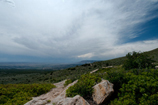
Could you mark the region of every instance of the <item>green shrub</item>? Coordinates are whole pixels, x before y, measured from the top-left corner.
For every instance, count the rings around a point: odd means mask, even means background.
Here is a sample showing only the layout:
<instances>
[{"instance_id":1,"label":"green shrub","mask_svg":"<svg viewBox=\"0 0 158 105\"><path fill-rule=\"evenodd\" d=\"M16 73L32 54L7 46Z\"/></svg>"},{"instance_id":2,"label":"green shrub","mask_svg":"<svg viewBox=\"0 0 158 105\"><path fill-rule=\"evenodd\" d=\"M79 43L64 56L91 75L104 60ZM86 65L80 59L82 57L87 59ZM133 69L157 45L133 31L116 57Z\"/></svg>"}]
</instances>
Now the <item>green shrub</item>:
<instances>
[{"instance_id":1,"label":"green shrub","mask_svg":"<svg viewBox=\"0 0 158 105\"><path fill-rule=\"evenodd\" d=\"M66 86L71 83L73 82L71 81L73 80L70 79L66 80L64 86Z\"/></svg>"},{"instance_id":2,"label":"green shrub","mask_svg":"<svg viewBox=\"0 0 158 105\"><path fill-rule=\"evenodd\" d=\"M102 68L97 71L94 73L104 73L109 71L113 68Z\"/></svg>"},{"instance_id":3,"label":"green shrub","mask_svg":"<svg viewBox=\"0 0 158 105\"><path fill-rule=\"evenodd\" d=\"M118 71L114 70L116 71L112 70L111 71L107 71L105 75L104 79L108 80L114 84L117 85L117 86L126 82L126 78L124 76L125 74L123 70Z\"/></svg>"},{"instance_id":4,"label":"green shrub","mask_svg":"<svg viewBox=\"0 0 158 105\"><path fill-rule=\"evenodd\" d=\"M120 67L115 68L111 69L110 69L106 71L106 72L103 76L103 78L106 80L110 80L108 81L114 84L113 89L114 87L114 92L110 98L110 100L112 100L116 98L118 98L118 94L120 91L119 90L123 84L128 82L129 78L127 78L128 76L126 78L126 71Z\"/></svg>"},{"instance_id":5,"label":"green shrub","mask_svg":"<svg viewBox=\"0 0 158 105\"><path fill-rule=\"evenodd\" d=\"M74 67L72 68L68 68L68 70L76 70L76 68Z\"/></svg>"},{"instance_id":6,"label":"green shrub","mask_svg":"<svg viewBox=\"0 0 158 105\"><path fill-rule=\"evenodd\" d=\"M92 66L89 64L84 64L80 66L88 67L86 66Z\"/></svg>"},{"instance_id":7,"label":"green shrub","mask_svg":"<svg viewBox=\"0 0 158 105\"><path fill-rule=\"evenodd\" d=\"M151 58L147 55L143 53L135 52L131 53L129 53L126 55L127 61L126 59L123 65L123 67L127 70L135 68L140 68L138 69L147 68L153 68L154 67L153 62L155 62L151 59L153 58Z\"/></svg>"},{"instance_id":8,"label":"green shrub","mask_svg":"<svg viewBox=\"0 0 158 105\"><path fill-rule=\"evenodd\" d=\"M120 89L119 98L118 98L111 102L112 105L143 105L157 105L158 103L158 79L157 74L158 76L158 71L153 69L146 71L145 70L138 75L136 75L132 73L126 73L125 78L128 78L128 82L123 84Z\"/></svg>"},{"instance_id":9,"label":"green shrub","mask_svg":"<svg viewBox=\"0 0 158 105\"><path fill-rule=\"evenodd\" d=\"M51 101L52 100L47 100L47 103L50 103Z\"/></svg>"},{"instance_id":10,"label":"green shrub","mask_svg":"<svg viewBox=\"0 0 158 105\"><path fill-rule=\"evenodd\" d=\"M37 96L47 92L51 89L55 87L54 85L50 84L10 84L4 85L0 84L0 104L7 105L22 105L26 103L27 101L31 100L31 97Z\"/></svg>"},{"instance_id":11,"label":"green shrub","mask_svg":"<svg viewBox=\"0 0 158 105\"><path fill-rule=\"evenodd\" d=\"M84 97L88 97L92 95L93 89L92 87L96 84L101 81L101 78L96 76L97 75L92 74L94 75L90 74L85 74L81 76L81 77L76 84L70 87L66 90L66 96L70 97L74 97L75 95L79 95Z\"/></svg>"}]
</instances>

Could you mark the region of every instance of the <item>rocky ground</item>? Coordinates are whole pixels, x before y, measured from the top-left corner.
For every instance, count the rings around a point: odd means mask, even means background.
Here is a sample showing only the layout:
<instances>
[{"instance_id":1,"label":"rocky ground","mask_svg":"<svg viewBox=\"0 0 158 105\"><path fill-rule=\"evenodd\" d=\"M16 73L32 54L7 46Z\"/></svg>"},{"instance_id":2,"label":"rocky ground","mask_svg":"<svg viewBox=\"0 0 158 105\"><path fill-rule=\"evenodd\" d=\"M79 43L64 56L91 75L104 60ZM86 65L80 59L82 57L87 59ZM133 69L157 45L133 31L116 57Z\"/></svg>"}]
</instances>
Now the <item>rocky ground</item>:
<instances>
[{"instance_id":1,"label":"rocky ground","mask_svg":"<svg viewBox=\"0 0 158 105\"><path fill-rule=\"evenodd\" d=\"M33 99L25 104L26 105L38 105L45 104L49 104L49 100L50 101L54 99L62 93L64 89L64 84L66 80L64 80L60 82L53 84L57 87L52 89L52 90L45 94L41 95L37 97L33 97Z\"/></svg>"}]
</instances>

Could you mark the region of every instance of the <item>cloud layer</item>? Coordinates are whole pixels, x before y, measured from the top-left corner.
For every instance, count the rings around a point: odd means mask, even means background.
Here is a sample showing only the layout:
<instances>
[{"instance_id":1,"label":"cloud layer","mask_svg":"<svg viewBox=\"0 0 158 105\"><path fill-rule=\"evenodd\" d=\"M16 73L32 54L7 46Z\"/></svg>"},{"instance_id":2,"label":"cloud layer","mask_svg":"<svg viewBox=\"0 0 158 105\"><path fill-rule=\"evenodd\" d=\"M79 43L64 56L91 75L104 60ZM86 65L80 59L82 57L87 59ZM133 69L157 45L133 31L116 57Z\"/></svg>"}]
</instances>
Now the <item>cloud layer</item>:
<instances>
[{"instance_id":1,"label":"cloud layer","mask_svg":"<svg viewBox=\"0 0 158 105\"><path fill-rule=\"evenodd\" d=\"M135 27L142 23L143 23L157 17L157 14L148 15L151 11L157 8L156 2L158 2L157 0L134 0L130 1L124 0L85 0L77 0L79 1L71 0L15 0L13 1L9 0L0 0L0 53L10 54L15 55L26 55L31 56L64 58L81 59L107 59L115 57L121 56L130 51L137 50L144 51L156 48L158 44L158 40L141 41L130 43L123 43L131 39L140 36L136 33L137 29ZM143 28L138 31L142 32L143 32ZM14 4L14 7L10 5L10 4Z\"/></svg>"}]
</instances>

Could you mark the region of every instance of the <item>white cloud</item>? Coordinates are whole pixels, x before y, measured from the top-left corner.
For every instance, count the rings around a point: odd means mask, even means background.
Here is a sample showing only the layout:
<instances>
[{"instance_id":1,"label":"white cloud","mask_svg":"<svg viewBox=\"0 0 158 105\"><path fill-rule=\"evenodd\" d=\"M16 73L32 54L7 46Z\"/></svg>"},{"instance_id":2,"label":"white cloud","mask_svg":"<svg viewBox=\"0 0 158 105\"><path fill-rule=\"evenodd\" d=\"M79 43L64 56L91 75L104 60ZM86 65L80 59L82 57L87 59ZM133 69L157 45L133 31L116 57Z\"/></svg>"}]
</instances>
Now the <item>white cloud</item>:
<instances>
[{"instance_id":1,"label":"white cloud","mask_svg":"<svg viewBox=\"0 0 158 105\"><path fill-rule=\"evenodd\" d=\"M138 52L143 52L152 50L158 47L157 44L158 46L158 40L148 40L146 41L141 41L130 43L125 44L121 45L115 46L109 50L103 53L99 53L101 54L98 56L104 57L115 58L119 56L119 57L124 56L129 52L137 51Z\"/></svg>"},{"instance_id":2,"label":"white cloud","mask_svg":"<svg viewBox=\"0 0 158 105\"><path fill-rule=\"evenodd\" d=\"M152 18L157 16L150 16L146 17L148 12L156 8L152 4L157 1L141 0L134 0L130 1L124 0L85 0L81 0L77 1L71 0L16 0L12 1L8 0L0 0L2 1L16 3L16 7L14 8L9 7L0 3L0 46L0 53L16 54L38 56L65 57L91 58L95 57L102 58L104 55L104 58L115 55L117 53L121 55L135 47L133 46L138 44L138 42L130 44L119 45L128 39L138 37L138 34L135 34L135 26ZM151 48L140 48L141 51L147 49L151 49L154 47L148 46ZM140 45L151 45L142 43L144 42L139 42Z\"/></svg>"},{"instance_id":3,"label":"white cloud","mask_svg":"<svg viewBox=\"0 0 158 105\"><path fill-rule=\"evenodd\" d=\"M79 55L78 58L84 58L84 59L93 57L94 55L91 53L86 53L88 54Z\"/></svg>"}]
</instances>

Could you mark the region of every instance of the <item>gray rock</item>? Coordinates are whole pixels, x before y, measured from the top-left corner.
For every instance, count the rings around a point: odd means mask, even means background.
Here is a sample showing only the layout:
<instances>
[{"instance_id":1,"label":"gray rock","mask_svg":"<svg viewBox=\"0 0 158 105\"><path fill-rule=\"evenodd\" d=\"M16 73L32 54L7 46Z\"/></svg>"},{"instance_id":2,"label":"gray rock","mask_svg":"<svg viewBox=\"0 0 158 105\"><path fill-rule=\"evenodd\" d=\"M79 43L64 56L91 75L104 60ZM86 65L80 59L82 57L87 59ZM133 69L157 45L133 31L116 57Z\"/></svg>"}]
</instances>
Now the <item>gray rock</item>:
<instances>
[{"instance_id":1,"label":"gray rock","mask_svg":"<svg viewBox=\"0 0 158 105\"><path fill-rule=\"evenodd\" d=\"M76 97L70 98L68 97L63 99L56 103L56 105L90 105L87 101L80 96L78 95L74 96Z\"/></svg>"},{"instance_id":2,"label":"gray rock","mask_svg":"<svg viewBox=\"0 0 158 105\"><path fill-rule=\"evenodd\" d=\"M63 91L62 93L52 100L52 103L56 103L61 100L65 98L66 98L66 91L69 87L75 85L73 84L77 83L78 80L75 81L67 86Z\"/></svg>"},{"instance_id":3,"label":"gray rock","mask_svg":"<svg viewBox=\"0 0 158 105\"><path fill-rule=\"evenodd\" d=\"M24 104L25 105L44 105L48 102L45 100L33 100L31 101L30 101Z\"/></svg>"},{"instance_id":4,"label":"gray rock","mask_svg":"<svg viewBox=\"0 0 158 105\"><path fill-rule=\"evenodd\" d=\"M113 84L111 83L107 80L101 80L103 81L93 87L94 89L94 91L92 95L94 101L98 104L106 103L107 102L109 97L111 96L114 91L113 88Z\"/></svg>"}]
</instances>

